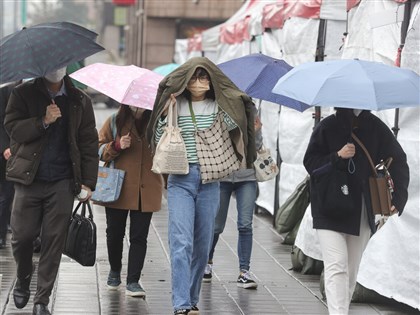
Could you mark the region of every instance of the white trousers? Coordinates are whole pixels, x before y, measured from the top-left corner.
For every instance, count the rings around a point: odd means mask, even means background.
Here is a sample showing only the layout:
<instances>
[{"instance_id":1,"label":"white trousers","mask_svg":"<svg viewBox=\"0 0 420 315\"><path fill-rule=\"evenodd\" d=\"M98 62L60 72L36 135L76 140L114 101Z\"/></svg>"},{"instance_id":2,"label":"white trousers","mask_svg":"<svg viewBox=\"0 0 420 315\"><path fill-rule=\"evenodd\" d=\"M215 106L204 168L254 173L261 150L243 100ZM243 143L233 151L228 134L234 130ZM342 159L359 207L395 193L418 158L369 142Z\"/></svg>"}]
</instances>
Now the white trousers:
<instances>
[{"instance_id":1,"label":"white trousers","mask_svg":"<svg viewBox=\"0 0 420 315\"><path fill-rule=\"evenodd\" d=\"M324 270L325 288L329 313L332 315L344 315L348 314L350 302L355 288L357 275L362 255L371 235L370 228L368 222L365 204L363 200L362 213L360 227L360 235L356 236L328 230L317 229L317 233L320 243L324 265Z\"/></svg>"}]
</instances>

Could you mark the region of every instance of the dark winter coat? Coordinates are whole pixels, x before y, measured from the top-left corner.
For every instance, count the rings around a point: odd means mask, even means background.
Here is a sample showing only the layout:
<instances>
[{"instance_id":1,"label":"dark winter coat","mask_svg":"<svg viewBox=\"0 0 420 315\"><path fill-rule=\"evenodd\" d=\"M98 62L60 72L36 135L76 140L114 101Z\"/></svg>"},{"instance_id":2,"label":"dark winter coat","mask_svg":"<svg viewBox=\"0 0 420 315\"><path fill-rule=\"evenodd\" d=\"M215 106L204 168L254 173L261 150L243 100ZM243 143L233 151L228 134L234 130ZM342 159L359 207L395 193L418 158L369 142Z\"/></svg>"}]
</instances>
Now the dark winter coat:
<instances>
[{"instance_id":1,"label":"dark winter coat","mask_svg":"<svg viewBox=\"0 0 420 315\"><path fill-rule=\"evenodd\" d=\"M4 122L5 112L8 100L14 87L21 82L16 82L14 83L5 84L0 87L0 180L5 180L6 166L6 161L3 155L3 153L6 149L10 147L10 139L4 127Z\"/></svg>"},{"instance_id":2,"label":"dark winter coat","mask_svg":"<svg viewBox=\"0 0 420 315\"><path fill-rule=\"evenodd\" d=\"M237 88L233 82L223 74L219 68L207 58L203 57L196 57L190 59L167 76L160 82L159 87L155 101L151 119L147 129L147 139L154 150L154 135L157 126L157 122L160 117L171 94L180 95L185 89L188 82L198 67L202 67L209 73L212 86L214 90L216 100L220 108L229 115L239 128L230 131L230 136L234 145L240 161L246 161L247 168L252 168L252 164L256 158L254 128L253 104L251 98Z\"/></svg>"},{"instance_id":3,"label":"dark winter coat","mask_svg":"<svg viewBox=\"0 0 420 315\"><path fill-rule=\"evenodd\" d=\"M409 169L405 153L389 128L378 118L368 111L363 111L353 122L353 131L365 146L369 152L375 165L392 156L393 161L389 169L395 185L392 202L401 216L408 197ZM335 167L347 169L348 161L338 157L337 153L347 142L353 142L350 137L352 128L350 120L354 117L351 111L338 109L337 113L322 120L314 130L304 157L304 165L310 175L318 168L330 162ZM355 166L355 173L350 176L349 188L354 206L353 211L347 216L335 219L323 215L316 202L312 202L313 228L318 229L327 229L359 236L362 204L362 193L365 199L368 212L369 224L374 233L374 218L370 203L368 179L372 174L371 167L365 154L359 145L355 142L356 152L353 159ZM310 201L314 201L313 196Z\"/></svg>"},{"instance_id":4,"label":"dark winter coat","mask_svg":"<svg viewBox=\"0 0 420 315\"><path fill-rule=\"evenodd\" d=\"M27 185L32 183L36 175L47 140L47 129L44 128L42 120L46 112L46 107L52 102L43 78L39 78L20 85L14 89L7 105L5 119L5 127L10 137L11 158L7 162L6 179ZM95 124L95 118L91 102L88 96L80 90L74 87L67 75L65 81L69 105L68 138L68 144L74 182L74 193L79 194L82 183L94 190L96 185L98 165L98 136Z\"/></svg>"}]
</instances>

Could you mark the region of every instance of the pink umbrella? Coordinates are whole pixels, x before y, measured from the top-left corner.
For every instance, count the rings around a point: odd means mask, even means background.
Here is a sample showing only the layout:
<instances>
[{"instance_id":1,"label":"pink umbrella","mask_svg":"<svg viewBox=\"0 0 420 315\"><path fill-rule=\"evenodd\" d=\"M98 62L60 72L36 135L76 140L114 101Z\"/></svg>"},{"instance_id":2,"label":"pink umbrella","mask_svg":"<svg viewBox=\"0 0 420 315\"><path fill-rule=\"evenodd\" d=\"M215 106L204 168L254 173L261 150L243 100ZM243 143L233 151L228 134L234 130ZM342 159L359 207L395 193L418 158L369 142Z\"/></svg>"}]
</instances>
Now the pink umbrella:
<instances>
[{"instance_id":1,"label":"pink umbrella","mask_svg":"<svg viewBox=\"0 0 420 315\"><path fill-rule=\"evenodd\" d=\"M151 110L155 100L159 83L164 77L150 70L138 67L134 65L126 66L122 66L100 63L96 63L85 67L71 74L70 77L108 96L122 104L130 105Z\"/></svg>"}]
</instances>

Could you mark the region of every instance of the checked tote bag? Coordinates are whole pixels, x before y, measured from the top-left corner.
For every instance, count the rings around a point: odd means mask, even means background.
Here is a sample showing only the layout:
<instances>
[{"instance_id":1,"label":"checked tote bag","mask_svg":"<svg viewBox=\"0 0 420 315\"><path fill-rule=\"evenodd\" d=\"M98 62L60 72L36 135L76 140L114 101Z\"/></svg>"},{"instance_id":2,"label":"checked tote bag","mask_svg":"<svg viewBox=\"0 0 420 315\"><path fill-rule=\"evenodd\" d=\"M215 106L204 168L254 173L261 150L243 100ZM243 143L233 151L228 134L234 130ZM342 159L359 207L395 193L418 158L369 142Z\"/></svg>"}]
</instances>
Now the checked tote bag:
<instances>
[{"instance_id":1,"label":"checked tote bag","mask_svg":"<svg viewBox=\"0 0 420 315\"><path fill-rule=\"evenodd\" d=\"M164 129L164 131L156 147L156 150L153 159L152 172L159 174L179 174L184 175L189 173L189 167L185 143L181 134L181 130L178 126L177 117L177 102L169 104L167 120L167 125Z\"/></svg>"},{"instance_id":2,"label":"checked tote bag","mask_svg":"<svg viewBox=\"0 0 420 315\"><path fill-rule=\"evenodd\" d=\"M114 168L114 161L109 162L109 167L105 166L98 166L98 177L96 186L95 190L92 195L91 199L96 202L108 203L116 201L119 198L125 175L125 172L126 171ZM113 134L113 138L116 139L115 113L111 118L111 129ZM100 148L98 153L100 157L101 157L106 144L103 144Z\"/></svg>"},{"instance_id":3,"label":"checked tote bag","mask_svg":"<svg viewBox=\"0 0 420 315\"><path fill-rule=\"evenodd\" d=\"M226 124L223 118L223 112L219 111L213 123L209 128L202 130L198 130L196 120L192 106L191 101L189 101L189 107L191 115L196 131L195 135L197 155L200 163L201 178L203 183L206 183L219 180L227 176L240 168L240 162L236 155Z\"/></svg>"}]
</instances>

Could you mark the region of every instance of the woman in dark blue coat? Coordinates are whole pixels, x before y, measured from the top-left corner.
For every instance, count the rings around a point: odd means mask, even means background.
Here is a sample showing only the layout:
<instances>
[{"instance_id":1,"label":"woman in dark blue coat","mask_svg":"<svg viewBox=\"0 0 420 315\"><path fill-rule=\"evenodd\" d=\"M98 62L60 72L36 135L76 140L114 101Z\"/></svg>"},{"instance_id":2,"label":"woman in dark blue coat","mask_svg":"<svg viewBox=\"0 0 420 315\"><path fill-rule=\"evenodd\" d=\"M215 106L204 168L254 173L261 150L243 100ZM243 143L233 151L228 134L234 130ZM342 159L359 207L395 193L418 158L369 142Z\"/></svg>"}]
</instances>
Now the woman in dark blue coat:
<instances>
[{"instance_id":1,"label":"woman in dark blue coat","mask_svg":"<svg viewBox=\"0 0 420 315\"><path fill-rule=\"evenodd\" d=\"M371 168L365 153L357 143L352 143L351 131L359 138L370 154L375 165L388 158L394 158L389 170L394 183L394 188L391 213L401 215L407 200L408 194L409 170L405 153L389 128L378 118L368 111L337 108L336 113L322 120L314 130L304 157L304 165L309 174L313 175L324 166L330 164L332 168L348 170L352 173L349 177L348 189L353 206L347 212L337 207L334 214L326 213L314 192L311 196L313 223L313 228L317 230L324 262L326 295L330 314L347 314L352 294L354 290L359 264L364 250L371 235L375 230L374 217L370 202L368 179L372 172Z\"/></svg>"}]
</instances>

